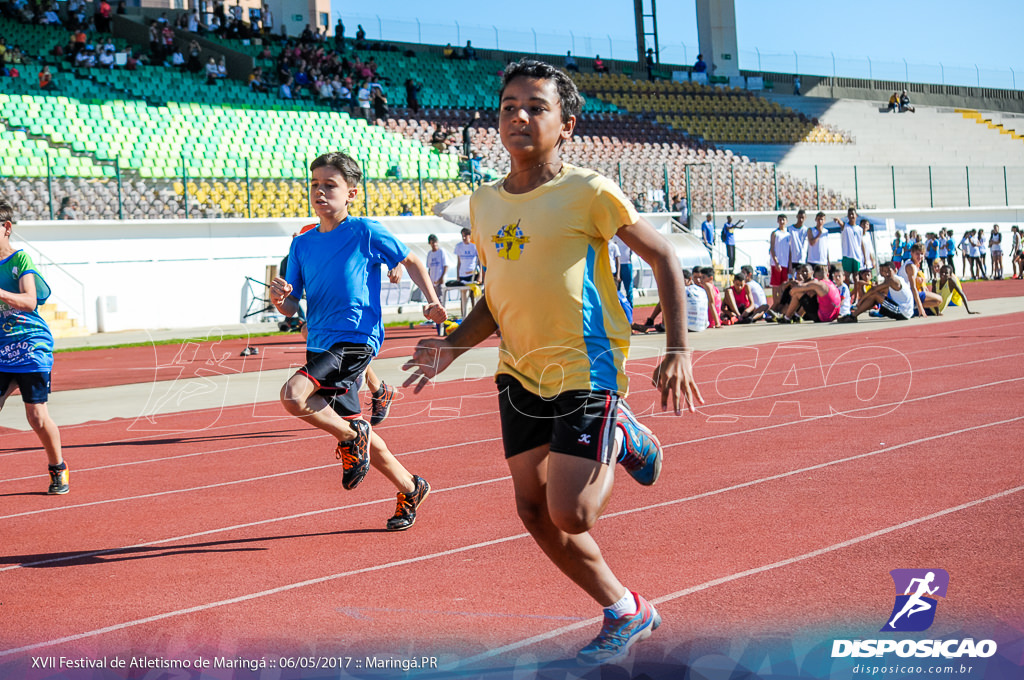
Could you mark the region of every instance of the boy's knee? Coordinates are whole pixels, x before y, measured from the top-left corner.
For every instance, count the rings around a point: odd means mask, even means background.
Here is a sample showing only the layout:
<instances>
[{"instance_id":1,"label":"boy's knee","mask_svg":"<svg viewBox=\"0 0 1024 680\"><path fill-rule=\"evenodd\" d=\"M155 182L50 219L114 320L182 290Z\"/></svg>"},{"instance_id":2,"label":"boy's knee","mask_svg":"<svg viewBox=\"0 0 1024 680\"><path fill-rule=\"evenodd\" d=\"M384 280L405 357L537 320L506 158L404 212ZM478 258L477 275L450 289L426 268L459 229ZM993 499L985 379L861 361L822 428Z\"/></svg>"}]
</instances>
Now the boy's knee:
<instances>
[{"instance_id":1,"label":"boy's knee","mask_svg":"<svg viewBox=\"0 0 1024 680\"><path fill-rule=\"evenodd\" d=\"M26 416L28 423L33 430L38 432L46 428L48 418L47 413L45 409L45 405L41 408L34 404L26 404Z\"/></svg>"},{"instance_id":2,"label":"boy's knee","mask_svg":"<svg viewBox=\"0 0 1024 680\"><path fill-rule=\"evenodd\" d=\"M526 499L516 498L517 513L524 526L528 528L537 527L550 522L547 508L545 503L541 502L536 502Z\"/></svg>"},{"instance_id":3,"label":"boy's knee","mask_svg":"<svg viewBox=\"0 0 1024 680\"><path fill-rule=\"evenodd\" d=\"M568 534L580 534L590 531L596 523L600 513L580 504L573 507L561 509L552 508L550 513L552 522L562 531Z\"/></svg>"},{"instance_id":4,"label":"boy's knee","mask_svg":"<svg viewBox=\"0 0 1024 680\"><path fill-rule=\"evenodd\" d=\"M306 398L288 382L282 388L280 394L280 401L288 413L295 415L303 412L306 408Z\"/></svg>"}]
</instances>

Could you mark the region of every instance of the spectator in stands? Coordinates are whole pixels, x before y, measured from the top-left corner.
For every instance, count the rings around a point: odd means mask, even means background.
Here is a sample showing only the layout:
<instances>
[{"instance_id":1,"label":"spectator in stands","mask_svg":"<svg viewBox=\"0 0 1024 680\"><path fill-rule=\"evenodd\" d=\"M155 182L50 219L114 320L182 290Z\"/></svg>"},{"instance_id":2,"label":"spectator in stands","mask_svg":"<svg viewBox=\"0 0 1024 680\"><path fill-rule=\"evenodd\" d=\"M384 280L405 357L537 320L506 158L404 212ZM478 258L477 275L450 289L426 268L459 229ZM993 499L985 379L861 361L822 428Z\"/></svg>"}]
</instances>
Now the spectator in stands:
<instances>
[{"instance_id":1,"label":"spectator in stands","mask_svg":"<svg viewBox=\"0 0 1024 680\"><path fill-rule=\"evenodd\" d=\"M366 39L366 33L364 29L361 24L357 24L357 29L355 37L355 43L354 48L357 50L365 50L367 46Z\"/></svg>"},{"instance_id":2,"label":"spectator in stands","mask_svg":"<svg viewBox=\"0 0 1024 680\"><path fill-rule=\"evenodd\" d=\"M38 76L38 85L41 90L50 91L54 91L58 89L54 81L48 65L44 65L41 70Z\"/></svg>"},{"instance_id":3,"label":"spectator in stands","mask_svg":"<svg viewBox=\"0 0 1024 680\"><path fill-rule=\"evenodd\" d=\"M419 92L422 87L422 83L417 83L411 78L407 78L404 84L406 95L406 100L407 106L415 114L419 112L419 105L418 96Z\"/></svg>"},{"instance_id":4,"label":"spectator in stands","mask_svg":"<svg viewBox=\"0 0 1024 680\"><path fill-rule=\"evenodd\" d=\"M198 34L200 31L201 22L198 8L193 10L188 14L187 29L190 33Z\"/></svg>"},{"instance_id":5,"label":"spectator in stands","mask_svg":"<svg viewBox=\"0 0 1024 680\"><path fill-rule=\"evenodd\" d=\"M376 87L371 90L371 97L373 108L374 119L383 122L387 120L389 112L388 100L386 94L382 88Z\"/></svg>"},{"instance_id":6,"label":"spectator in stands","mask_svg":"<svg viewBox=\"0 0 1024 680\"><path fill-rule=\"evenodd\" d=\"M106 44L99 52L97 58L99 66L109 69L112 69L115 61L115 47L111 44Z\"/></svg>"},{"instance_id":7,"label":"spectator in stands","mask_svg":"<svg viewBox=\"0 0 1024 680\"><path fill-rule=\"evenodd\" d=\"M57 220L74 220L78 219L77 211L79 207L77 201L68 196L62 198L60 207L56 217Z\"/></svg>"},{"instance_id":8,"label":"spectator in stands","mask_svg":"<svg viewBox=\"0 0 1024 680\"><path fill-rule=\"evenodd\" d=\"M471 42L468 39L462 55L463 59L470 60L476 60L477 58L475 48L472 47Z\"/></svg>"},{"instance_id":9,"label":"spectator in stands","mask_svg":"<svg viewBox=\"0 0 1024 680\"><path fill-rule=\"evenodd\" d=\"M451 43L447 43L442 49L442 54L445 59L452 59L457 58L455 51Z\"/></svg>"},{"instance_id":10,"label":"spectator in stands","mask_svg":"<svg viewBox=\"0 0 1024 680\"><path fill-rule=\"evenodd\" d=\"M184 70L186 61L184 56L179 47L175 47L168 60L164 65L168 67L180 70Z\"/></svg>"},{"instance_id":11,"label":"spectator in stands","mask_svg":"<svg viewBox=\"0 0 1024 680\"><path fill-rule=\"evenodd\" d=\"M695 73L707 73L707 65L703 58L703 54L698 54L696 61L691 70Z\"/></svg>"},{"instance_id":12,"label":"spectator in stands","mask_svg":"<svg viewBox=\"0 0 1024 680\"><path fill-rule=\"evenodd\" d=\"M450 132L444 122L437 122L435 129L431 136L430 144L437 153L442 153L446 152L450 141Z\"/></svg>"},{"instance_id":13,"label":"spectator in stands","mask_svg":"<svg viewBox=\"0 0 1024 680\"><path fill-rule=\"evenodd\" d=\"M150 48L150 56L153 63L160 63L163 61L162 36L157 20L152 20L148 29L148 36Z\"/></svg>"},{"instance_id":14,"label":"spectator in stands","mask_svg":"<svg viewBox=\"0 0 1024 680\"><path fill-rule=\"evenodd\" d=\"M279 98L286 100L292 100L293 98L292 89L293 79L290 75L280 86L279 91Z\"/></svg>"},{"instance_id":15,"label":"spectator in stands","mask_svg":"<svg viewBox=\"0 0 1024 680\"><path fill-rule=\"evenodd\" d=\"M564 66L565 70L575 72L580 72L576 61L572 55L571 56L571 51L567 51L567 54L565 59Z\"/></svg>"},{"instance_id":16,"label":"spectator in stands","mask_svg":"<svg viewBox=\"0 0 1024 680\"><path fill-rule=\"evenodd\" d=\"M467 160L473 159L473 149L472 147L474 131L474 126L480 119L480 112L475 110L467 124L463 127L462 132L463 153Z\"/></svg>"},{"instance_id":17,"label":"spectator in stands","mask_svg":"<svg viewBox=\"0 0 1024 680\"><path fill-rule=\"evenodd\" d=\"M262 68L257 66L251 72L248 79L250 90L254 92L265 94L269 91L269 89L265 81Z\"/></svg>"},{"instance_id":18,"label":"spectator in stands","mask_svg":"<svg viewBox=\"0 0 1024 680\"><path fill-rule=\"evenodd\" d=\"M226 57L223 55L221 55L217 63L217 76L219 80L225 80L228 76L228 72L226 64Z\"/></svg>"},{"instance_id":19,"label":"spectator in stands","mask_svg":"<svg viewBox=\"0 0 1024 680\"><path fill-rule=\"evenodd\" d=\"M372 114L371 105L372 94L368 82L364 81L359 85L357 99L361 117L370 123Z\"/></svg>"},{"instance_id":20,"label":"spectator in stands","mask_svg":"<svg viewBox=\"0 0 1024 680\"><path fill-rule=\"evenodd\" d=\"M858 302L857 306L849 315L839 318L837 323L855 323L860 315L878 305L881 316L897 320L908 320L913 318L915 296L908 283L898 275L891 260L879 265L879 272L883 282L873 286Z\"/></svg>"},{"instance_id":21,"label":"spectator in stands","mask_svg":"<svg viewBox=\"0 0 1024 680\"><path fill-rule=\"evenodd\" d=\"M110 32L112 9L109 0L100 0L97 12L94 16L94 20L96 25L96 29L98 33L109 34Z\"/></svg>"},{"instance_id":22,"label":"spectator in stands","mask_svg":"<svg viewBox=\"0 0 1024 680\"><path fill-rule=\"evenodd\" d=\"M702 243L709 253L711 253L715 242L714 225L711 213L707 213L705 221L701 225L701 235Z\"/></svg>"},{"instance_id":23,"label":"spectator in stands","mask_svg":"<svg viewBox=\"0 0 1024 680\"><path fill-rule=\"evenodd\" d=\"M121 15L126 15L127 13L125 0L119 0L116 9L116 14Z\"/></svg>"},{"instance_id":24,"label":"spectator in stands","mask_svg":"<svg viewBox=\"0 0 1024 680\"><path fill-rule=\"evenodd\" d=\"M899 112L899 94L895 90L889 99L887 108L887 112L891 112L895 113Z\"/></svg>"},{"instance_id":25,"label":"spectator in stands","mask_svg":"<svg viewBox=\"0 0 1024 680\"><path fill-rule=\"evenodd\" d=\"M807 250L806 258L808 264L828 266L829 262L828 245L828 234L827 230L824 226L826 216L824 212L818 212L815 217L815 225L806 230Z\"/></svg>"},{"instance_id":26,"label":"spectator in stands","mask_svg":"<svg viewBox=\"0 0 1024 680\"><path fill-rule=\"evenodd\" d=\"M216 84L220 79L218 66L215 59L211 55L205 67L206 77L206 84L211 85Z\"/></svg>"},{"instance_id":27,"label":"spectator in stands","mask_svg":"<svg viewBox=\"0 0 1024 680\"><path fill-rule=\"evenodd\" d=\"M793 90L794 95L799 96L801 95L801 78L797 73L793 78Z\"/></svg>"},{"instance_id":28,"label":"spectator in stands","mask_svg":"<svg viewBox=\"0 0 1024 680\"><path fill-rule=\"evenodd\" d=\"M340 109L344 108L346 109L350 108L352 93L350 89L342 79L337 74L333 83L335 94L335 107Z\"/></svg>"},{"instance_id":29,"label":"spectator in stands","mask_svg":"<svg viewBox=\"0 0 1024 680\"><path fill-rule=\"evenodd\" d=\"M51 3L43 14L39 21L40 24L46 25L61 26L61 21L57 13L57 9L56 4Z\"/></svg>"},{"instance_id":30,"label":"spectator in stands","mask_svg":"<svg viewBox=\"0 0 1024 680\"><path fill-rule=\"evenodd\" d=\"M769 243L769 250L771 270L770 284L773 291L774 306L778 305L784 284L789 280L790 256L790 246L789 242L790 236L786 228L787 217L781 213L777 218L777 228L771 232Z\"/></svg>"},{"instance_id":31,"label":"spectator in stands","mask_svg":"<svg viewBox=\"0 0 1024 680\"><path fill-rule=\"evenodd\" d=\"M335 33L334 37L335 49L340 52L344 51L345 35L345 27L341 17L339 17L334 30Z\"/></svg>"},{"instance_id":32,"label":"spectator in stands","mask_svg":"<svg viewBox=\"0 0 1024 680\"><path fill-rule=\"evenodd\" d=\"M647 75L648 82L653 82L655 78L654 74L655 60L653 48L648 48L645 57L645 68Z\"/></svg>"},{"instance_id":33,"label":"spectator in stands","mask_svg":"<svg viewBox=\"0 0 1024 680\"><path fill-rule=\"evenodd\" d=\"M604 63L599 54L597 54L593 62L593 68L595 73L602 75L608 72L608 70Z\"/></svg>"},{"instance_id":34,"label":"spectator in stands","mask_svg":"<svg viewBox=\"0 0 1024 680\"><path fill-rule=\"evenodd\" d=\"M264 4L262 10L262 23L263 35L268 38L272 33L274 26L274 17L269 5Z\"/></svg>"},{"instance_id":35,"label":"spectator in stands","mask_svg":"<svg viewBox=\"0 0 1024 680\"><path fill-rule=\"evenodd\" d=\"M201 52L201 48L198 42L194 39L190 41L188 48L188 52L186 65L186 69L193 74L197 74L202 71Z\"/></svg>"},{"instance_id":36,"label":"spectator in stands","mask_svg":"<svg viewBox=\"0 0 1024 680\"><path fill-rule=\"evenodd\" d=\"M161 37L163 54L168 55L172 53L175 48L176 40L174 31L170 24L164 24L161 30Z\"/></svg>"},{"instance_id":37,"label":"spectator in stands","mask_svg":"<svg viewBox=\"0 0 1024 680\"><path fill-rule=\"evenodd\" d=\"M909 111L913 113L917 111L911 103L909 96L905 88L901 93L899 99L899 111L904 112Z\"/></svg>"},{"instance_id":38,"label":"spectator in stands","mask_svg":"<svg viewBox=\"0 0 1024 680\"><path fill-rule=\"evenodd\" d=\"M262 31L261 23L262 21L262 14L260 4L249 8L248 12L249 14L249 21L253 35L259 35Z\"/></svg>"}]
</instances>

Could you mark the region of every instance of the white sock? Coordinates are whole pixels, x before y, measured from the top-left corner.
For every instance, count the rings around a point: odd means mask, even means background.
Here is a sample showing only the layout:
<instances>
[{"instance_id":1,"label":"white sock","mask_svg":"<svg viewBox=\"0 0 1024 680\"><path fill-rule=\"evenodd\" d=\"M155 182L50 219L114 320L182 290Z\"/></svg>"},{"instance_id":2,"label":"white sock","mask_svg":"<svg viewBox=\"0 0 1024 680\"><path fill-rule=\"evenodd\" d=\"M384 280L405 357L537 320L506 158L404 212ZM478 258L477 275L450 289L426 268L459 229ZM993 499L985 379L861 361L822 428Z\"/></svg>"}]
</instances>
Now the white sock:
<instances>
[{"instance_id":1,"label":"white sock","mask_svg":"<svg viewBox=\"0 0 1024 680\"><path fill-rule=\"evenodd\" d=\"M614 458L616 462L621 461L624 450L624 435L621 427L616 426L615 429L614 439L615 443L615 454Z\"/></svg>"},{"instance_id":2,"label":"white sock","mask_svg":"<svg viewBox=\"0 0 1024 680\"><path fill-rule=\"evenodd\" d=\"M632 593L627 590L623 597L606 609L613 617L618 618L635 614L638 609L638 605Z\"/></svg>"}]
</instances>

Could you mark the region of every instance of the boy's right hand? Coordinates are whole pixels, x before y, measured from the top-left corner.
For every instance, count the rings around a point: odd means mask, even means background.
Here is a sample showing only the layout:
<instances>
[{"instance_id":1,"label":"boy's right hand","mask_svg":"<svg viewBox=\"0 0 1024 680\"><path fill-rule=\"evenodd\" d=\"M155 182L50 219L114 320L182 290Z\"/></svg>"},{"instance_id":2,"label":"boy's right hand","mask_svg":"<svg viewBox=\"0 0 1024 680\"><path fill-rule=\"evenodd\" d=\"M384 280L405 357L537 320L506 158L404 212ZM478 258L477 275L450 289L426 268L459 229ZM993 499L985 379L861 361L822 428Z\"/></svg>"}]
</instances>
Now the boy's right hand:
<instances>
[{"instance_id":1,"label":"boy's right hand","mask_svg":"<svg viewBox=\"0 0 1024 680\"><path fill-rule=\"evenodd\" d=\"M284 279L280 277L276 277L271 281L270 292L270 299L273 304L277 305L281 305L294 288Z\"/></svg>"},{"instance_id":2,"label":"boy's right hand","mask_svg":"<svg viewBox=\"0 0 1024 680\"><path fill-rule=\"evenodd\" d=\"M416 383L413 393L419 393L428 384L431 379L443 371L453 362L457 355L454 348L446 338L424 338L419 341L412 357L402 366L403 370L412 371L403 384L406 389Z\"/></svg>"}]
</instances>

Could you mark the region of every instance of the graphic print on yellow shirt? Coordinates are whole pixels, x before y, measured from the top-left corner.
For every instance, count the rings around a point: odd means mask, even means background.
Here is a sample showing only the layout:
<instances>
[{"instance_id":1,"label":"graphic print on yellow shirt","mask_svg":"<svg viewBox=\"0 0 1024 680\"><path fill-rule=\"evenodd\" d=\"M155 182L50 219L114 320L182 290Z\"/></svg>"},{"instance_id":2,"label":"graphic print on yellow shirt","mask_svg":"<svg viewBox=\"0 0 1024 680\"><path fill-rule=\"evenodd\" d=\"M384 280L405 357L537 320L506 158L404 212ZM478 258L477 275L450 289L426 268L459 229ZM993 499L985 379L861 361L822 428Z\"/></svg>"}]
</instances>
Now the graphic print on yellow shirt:
<instances>
[{"instance_id":1,"label":"graphic print on yellow shirt","mask_svg":"<svg viewBox=\"0 0 1024 680\"><path fill-rule=\"evenodd\" d=\"M513 376L529 391L547 398L568 390L611 390L624 396L628 382L623 370L631 334L630 325L621 306L610 267L607 243L620 227L634 223L640 218L630 202L612 181L592 171L564 164L561 172L549 182L526 194L510 194L503 189L502 180L481 186L471 197L470 214L481 263L486 269L485 297L502 334L498 373Z\"/></svg>"}]
</instances>

